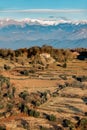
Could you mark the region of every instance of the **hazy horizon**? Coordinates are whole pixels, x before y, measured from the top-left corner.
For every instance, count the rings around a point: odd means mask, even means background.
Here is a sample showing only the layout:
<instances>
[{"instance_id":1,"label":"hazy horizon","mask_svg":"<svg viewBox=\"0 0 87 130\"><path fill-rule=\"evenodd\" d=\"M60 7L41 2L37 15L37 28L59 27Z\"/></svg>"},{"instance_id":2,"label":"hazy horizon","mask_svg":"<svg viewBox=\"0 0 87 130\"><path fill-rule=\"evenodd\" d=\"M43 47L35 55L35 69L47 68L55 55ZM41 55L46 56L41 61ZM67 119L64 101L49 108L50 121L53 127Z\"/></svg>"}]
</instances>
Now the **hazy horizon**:
<instances>
[{"instance_id":1,"label":"hazy horizon","mask_svg":"<svg viewBox=\"0 0 87 130\"><path fill-rule=\"evenodd\" d=\"M0 3L0 19L10 18L13 19L18 19L18 20L26 18L39 19L50 19L48 20L52 19L56 20L60 18L71 20L87 20L87 0L54 0L56 1L52 0L30 0L32 1L26 0L27 1L23 0L1 0Z\"/></svg>"}]
</instances>

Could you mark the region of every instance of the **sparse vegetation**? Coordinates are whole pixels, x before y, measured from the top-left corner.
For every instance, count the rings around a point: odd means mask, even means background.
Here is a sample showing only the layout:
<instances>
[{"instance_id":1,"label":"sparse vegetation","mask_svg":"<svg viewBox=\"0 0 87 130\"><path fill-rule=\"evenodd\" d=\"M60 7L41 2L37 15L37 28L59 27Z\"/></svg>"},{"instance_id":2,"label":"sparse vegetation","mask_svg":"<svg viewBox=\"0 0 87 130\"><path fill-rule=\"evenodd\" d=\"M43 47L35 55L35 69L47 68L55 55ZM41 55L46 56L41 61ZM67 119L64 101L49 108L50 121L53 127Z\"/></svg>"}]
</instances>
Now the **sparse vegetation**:
<instances>
[{"instance_id":1,"label":"sparse vegetation","mask_svg":"<svg viewBox=\"0 0 87 130\"><path fill-rule=\"evenodd\" d=\"M87 81L87 76L79 76L81 77L77 77L77 80L81 82L83 82Z\"/></svg>"},{"instance_id":2,"label":"sparse vegetation","mask_svg":"<svg viewBox=\"0 0 87 130\"><path fill-rule=\"evenodd\" d=\"M26 120L22 119L21 120L21 127L27 130L30 130L30 128L29 124Z\"/></svg>"},{"instance_id":3,"label":"sparse vegetation","mask_svg":"<svg viewBox=\"0 0 87 130\"><path fill-rule=\"evenodd\" d=\"M25 100L28 98L26 97L30 94L26 91L24 91L20 93L19 96L20 97L24 99Z\"/></svg>"},{"instance_id":4,"label":"sparse vegetation","mask_svg":"<svg viewBox=\"0 0 87 130\"><path fill-rule=\"evenodd\" d=\"M86 130L87 128L87 119L83 118L85 119L81 119L81 123L80 124L81 130Z\"/></svg>"},{"instance_id":5,"label":"sparse vegetation","mask_svg":"<svg viewBox=\"0 0 87 130\"><path fill-rule=\"evenodd\" d=\"M65 68L67 68L67 63L65 62L62 67Z\"/></svg>"},{"instance_id":6,"label":"sparse vegetation","mask_svg":"<svg viewBox=\"0 0 87 130\"><path fill-rule=\"evenodd\" d=\"M87 128L87 119L85 118L83 118L77 122L76 127L77 128L81 129L82 130L86 130Z\"/></svg>"},{"instance_id":7,"label":"sparse vegetation","mask_svg":"<svg viewBox=\"0 0 87 130\"><path fill-rule=\"evenodd\" d=\"M6 130L6 127L4 125L0 125L0 130Z\"/></svg>"},{"instance_id":8,"label":"sparse vegetation","mask_svg":"<svg viewBox=\"0 0 87 130\"><path fill-rule=\"evenodd\" d=\"M34 110L30 110L29 113L29 115L37 118L41 115L40 114L39 112Z\"/></svg>"},{"instance_id":9,"label":"sparse vegetation","mask_svg":"<svg viewBox=\"0 0 87 130\"><path fill-rule=\"evenodd\" d=\"M48 120L52 121L56 121L56 116L52 114L48 116Z\"/></svg>"},{"instance_id":10,"label":"sparse vegetation","mask_svg":"<svg viewBox=\"0 0 87 130\"><path fill-rule=\"evenodd\" d=\"M5 129L8 123L10 130L11 128L10 124L13 123L13 127L21 129L25 129L29 130L30 129L51 130L57 130L55 129L62 130L78 130L76 129L86 130L87 128L86 126L87 122L86 120L87 114L87 66L86 68L87 63L85 59L79 60L77 55L73 55L74 51L82 56L82 51L86 52L87 50L83 49L75 49L71 50L59 49L51 48L53 47L45 45L41 47L36 47L26 48L15 50L4 49L0 49L0 105L0 123L2 123L0 127L1 130L4 128Z\"/></svg>"},{"instance_id":11,"label":"sparse vegetation","mask_svg":"<svg viewBox=\"0 0 87 130\"><path fill-rule=\"evenodd\" d=\"M22 70L24 71L20 71L21 74L27 76L29 75L29 72L26 70Z\"/></svg>"},{"instance_id":12,"label":"sparse vegetation","mask_svg":"<svg viewBox=\"0 0 87 130\"><path fill-rule=\"evenodd\" d=\"M35 46L27 49L28 48L24 48L20 49L13 51L15 50L5 49L0 49L0 57L4 58L9 57L10 57L11 60L13 60L16 58L14 57L27 56L25 57L30 58L34 56L39 56L39 54L46 53L50 54L55 60L60 61L65 61L70 60L74 58L72 54L72 53L78 51L76 52L81 53L82 56L83 51L85 54L87 50L83 49L77 49L73 50L75 49L71 50L67 49L66 50L62 49L56 49L52 48L52 46L43 45L42 47Z\"/></svg>"},{"instance_id":13,"label":"sparse vegetation","mask_svg":"<svg viewBox=\"0 0 87 130\"><path fill-rule=\"evenodd\" d=\"M10 70L11 68L11 67L5 64L4 65L4 69L6 70Z\"/></svg>"}]
</instances>

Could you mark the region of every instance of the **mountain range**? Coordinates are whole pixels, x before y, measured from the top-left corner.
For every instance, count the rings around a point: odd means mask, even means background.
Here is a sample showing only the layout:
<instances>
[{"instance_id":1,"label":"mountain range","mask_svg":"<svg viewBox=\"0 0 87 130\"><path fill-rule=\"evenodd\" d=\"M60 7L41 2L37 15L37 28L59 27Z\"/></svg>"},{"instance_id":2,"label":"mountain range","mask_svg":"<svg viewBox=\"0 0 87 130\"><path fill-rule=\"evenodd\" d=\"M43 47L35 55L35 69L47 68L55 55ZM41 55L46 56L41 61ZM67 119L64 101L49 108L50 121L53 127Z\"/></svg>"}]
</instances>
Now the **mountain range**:
<instances>
[{"instance_id":1,"label":"mountain range","mask_svg":"<svg viewBox=\"0 0 87 130\"><path fill-rule=\"evenodd\" d=\"M5 19L1 19L0 22L0 48L8 48L15 49L27 47L36 46L41 46L44 44L50 45L57 48L78 48L80 47L87 48L87 21L78 21L62 20L52 20L28 19L29 18L21 20Z\"/></svg>"}]
</instances>

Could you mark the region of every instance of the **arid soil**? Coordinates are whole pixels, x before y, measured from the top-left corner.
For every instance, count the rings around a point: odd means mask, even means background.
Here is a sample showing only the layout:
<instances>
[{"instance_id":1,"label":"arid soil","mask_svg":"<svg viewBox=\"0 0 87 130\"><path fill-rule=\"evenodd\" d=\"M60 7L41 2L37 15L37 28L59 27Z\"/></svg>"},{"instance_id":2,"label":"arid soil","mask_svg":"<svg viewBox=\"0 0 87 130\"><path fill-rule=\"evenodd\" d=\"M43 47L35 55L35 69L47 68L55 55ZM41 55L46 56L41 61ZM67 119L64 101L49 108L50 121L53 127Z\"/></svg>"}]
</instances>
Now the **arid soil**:
<instances>
[{"instance_id":1,"label":"arid soil","mask_svg":"<svg viewBox=\"0 0 87 130\"><path fill-rule=\"evenodd\" d=\"M24 64L6 59L0 58L0 75L1 75L6 78L9 78L10 86L11 87L15 87L15 92L13 93L13 97L8 96L4 91L8 92L8 91L5 84L3 83L1 93L2 93L0 99L1 104L0 104L0 125L6 129L7 130L60 130L87 130L87 77L87 60L81 60L77 59L69 60L67 62L67 66L63 67L61 62L54 62L43 68L38 67L37 68L38 64L34 66L34 65L29 64L29 60ZM5 104L6 102L10 103L9 102L13 104L11 111L5 111L7 110ZM37 116L30 114L30 110L34 110L38 112L39 112L39 116ZM23 103L24 107L28 106L28 110L26 110L17 106L21 103ZM85 124L84 129L81 123L77 123L83 121L82 119L86 120L86 124ZM10 68L6 69L4 65L10 66ZM23 97L24 92L29 93ZM11 93L13 89L10 88L9 90ZM1 106L3 102L4 108L1 107ZM2 115L1 113L5 113L5 115ZM49 118L51 114L52 118ZM1 78L0 83L2 82Z\"/></svg>"}]
</instances>

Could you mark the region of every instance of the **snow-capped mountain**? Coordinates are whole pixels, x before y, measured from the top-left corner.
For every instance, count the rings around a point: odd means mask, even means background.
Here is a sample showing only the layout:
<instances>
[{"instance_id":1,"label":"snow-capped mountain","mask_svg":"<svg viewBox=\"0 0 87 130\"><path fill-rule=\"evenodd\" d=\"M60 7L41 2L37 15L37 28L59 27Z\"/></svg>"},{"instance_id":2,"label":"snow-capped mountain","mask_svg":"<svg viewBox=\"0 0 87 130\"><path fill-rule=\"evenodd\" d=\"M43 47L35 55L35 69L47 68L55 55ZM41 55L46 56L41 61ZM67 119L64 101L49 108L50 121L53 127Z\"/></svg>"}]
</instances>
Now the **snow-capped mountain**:
<instances>
[{"instance_id":1,"label":"snow-capped mountain","mask_svg":"<svg viewBox=\"0 0 87 130\"><path fill-rule=\"evenodd\" d=\"M15 49L18 48L25 47L29 47L34 45L38 45L48 44L54 46L54 47L65 48L85 47L87 48L87 21L74 21L59 19L61 20L51 20L35 19L31 19L27 18L22 20L4 19L0 20L0 47L11 48Z\"/></svg>"},{"instance_id":2,"label":"snow-capped mountain","mask_svg":"<svg viewBox=\"0 0 87 130\"><path fill-rule=\"evenodd\" d=\"M54 20L50 19L52 20L37 19L32 19L26 18L21 20L17 20L6 18L8 19L1 19L0 22L0 27L1 27L13 24L18 25L22 25L26 24L33 25L41 25L45 26L52 25L57 25L61 23L69 23L78 25L79 24L87 24L87 21L85 20L81 21L77 21L65 20L62 19L58 20Z\"/></svg>"}]
</instances>

